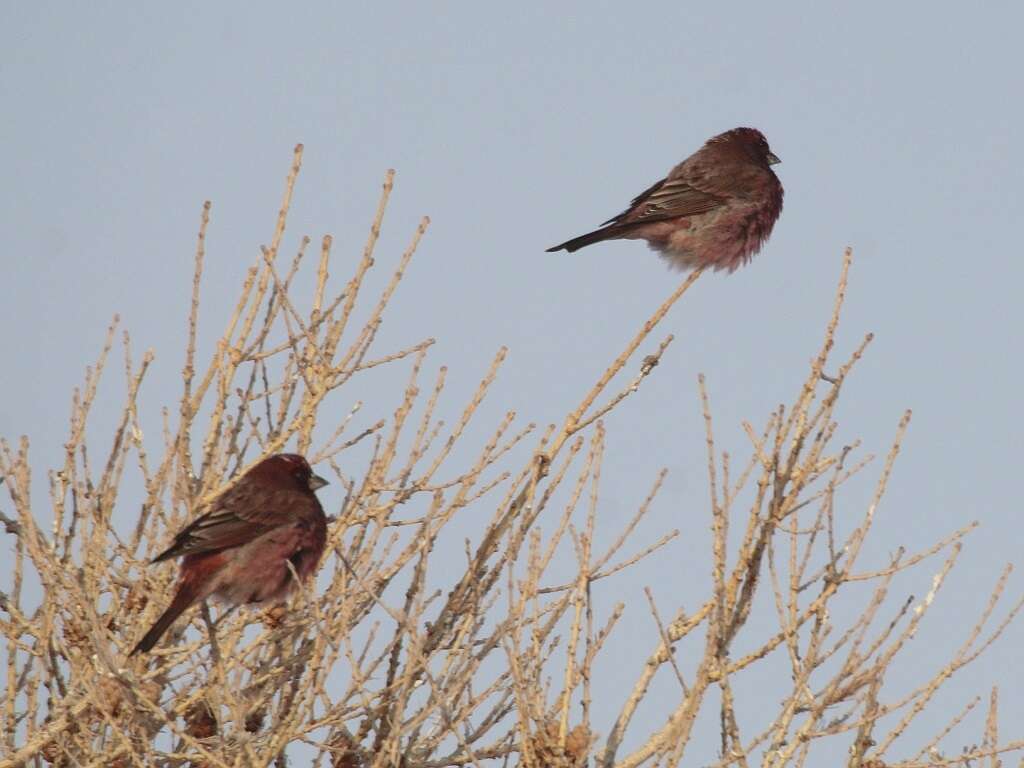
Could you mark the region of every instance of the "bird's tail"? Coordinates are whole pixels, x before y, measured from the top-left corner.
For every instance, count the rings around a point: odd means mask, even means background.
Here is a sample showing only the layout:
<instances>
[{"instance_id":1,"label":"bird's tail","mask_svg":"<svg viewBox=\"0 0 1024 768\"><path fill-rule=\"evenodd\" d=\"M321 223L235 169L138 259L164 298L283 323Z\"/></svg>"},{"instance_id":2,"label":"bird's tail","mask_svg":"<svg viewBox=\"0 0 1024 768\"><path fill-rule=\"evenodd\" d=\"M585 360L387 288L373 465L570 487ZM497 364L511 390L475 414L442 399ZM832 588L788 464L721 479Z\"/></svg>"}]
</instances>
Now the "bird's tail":
<instances>
[{"instance_id":1,"label":"bird's tail","mask_svg":"<svg viewBox=\"0 0 1024 768\"><path fill-rule=\"evenodd\" d=\"M181 586L170 604L149 630L133 649L129 655L135 655L140 652L149 652L156 644L167 630L175 621L196 599L198 595L195 590L189 583L185 581Z\"/></svg>"},{"instance_id":2,"label":"bird's tail","mask_svg":"<svg viewBox=\"0 0 1024 768\"><path fill-rule=\"evenodd\" d=\"M552 252L564 250L570 253L592 244L606 240L619 238L627 231L633 227L627 225L615 224L617 225L606 226L596 230L574 238L556 246L546 249L546 252Z\"/></svg>"}]
</instances>

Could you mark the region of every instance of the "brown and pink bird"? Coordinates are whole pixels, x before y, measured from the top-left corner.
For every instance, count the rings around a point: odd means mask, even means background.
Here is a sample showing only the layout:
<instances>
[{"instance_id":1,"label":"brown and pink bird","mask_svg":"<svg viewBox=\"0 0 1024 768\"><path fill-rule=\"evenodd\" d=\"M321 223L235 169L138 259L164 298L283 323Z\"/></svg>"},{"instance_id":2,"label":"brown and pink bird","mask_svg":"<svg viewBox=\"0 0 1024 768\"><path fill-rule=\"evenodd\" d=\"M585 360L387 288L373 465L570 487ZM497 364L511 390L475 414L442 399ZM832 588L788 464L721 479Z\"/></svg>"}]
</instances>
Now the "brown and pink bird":
<instances>
[{"instance_id":1,"label":"brown and pink bird","mask_svg":"<svg viewBox=\"0 0 1024 768\"><path fill-rule=\"evenodd\" d=\"M708 268L732 272L749 262L767 240L782 210L784 189L771 166L780 162L761 132L754 128L739 127L710 138L700 149L672 169L667 176L637 196L626 210L606 222L598 229L548 249L549 252L564 250L571 252L600 241L616 239L643 239L673 267L681 269Z\"/></svg>"},{"instance_id":2,"label":"brown and pink bird","mask_svg":"<svg viewBox=\"0 0 1024 768\"><path fill-rule=\"evenodd\" d=\"M231 605L252 603L269 604L284 600L297 586L295 574L300 582L308 582L316 571L326 544L327 519L315 492L328 482L314 473L306 459L298 454L277 454L261 461L246 473L238 483L215 500L210 509L177 534L172 545L151 562L156 563L181 556L182 560L176 592L169 606L130 653L149 652L179 616L192 605L214 596Z\"/></svg>"}]
</instances>

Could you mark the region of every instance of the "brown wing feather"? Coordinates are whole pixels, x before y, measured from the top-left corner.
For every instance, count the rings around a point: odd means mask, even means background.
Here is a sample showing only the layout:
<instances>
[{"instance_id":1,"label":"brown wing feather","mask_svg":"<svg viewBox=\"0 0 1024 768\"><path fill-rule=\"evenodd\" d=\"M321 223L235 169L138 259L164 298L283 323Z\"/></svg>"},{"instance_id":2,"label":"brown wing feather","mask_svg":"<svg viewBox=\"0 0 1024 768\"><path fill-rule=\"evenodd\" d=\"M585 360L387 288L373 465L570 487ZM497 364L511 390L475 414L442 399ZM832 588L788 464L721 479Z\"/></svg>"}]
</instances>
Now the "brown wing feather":
<instances>
[{"instance_id":1,"label":"brown wing feather","mask_svg":"<svg viewBox=\"0 0 1024 768\"><path fill-rule=\"evenodd\" d=\"M243 481L221 496L213 509L198 518L177 534L172 545L152 561L157 562L185 555L214 551L245 544L272 528L293 521L297 510L309 504L318 504L317 500L291 489L271 489L266 486Z\"/></svg>"},{"instance_id":2,"label":"brown wing feather","mask_svg":"<svg viewBox=\"0 0 1024 768\"><path fill-rule=\"evenodd\" d=\"M632 200L629 208L601 225L648 222L682 217L705 213L721 206L725 201L721 197L699 189L684 179L668 177L656 183Z\"/></svg>"},{"instance_id":3,"label":"brown wing feather","mask_svg":"<svg viewBox=\"0 0 1024 768\"><path fill-rule=\"evenodd\" d=\"M627 209L600 224L604 226L615 223L623 219L627 215L634 210L637 205L660 188L668 179L662 178L633 198Z\"/></svg>"}]
</instances>

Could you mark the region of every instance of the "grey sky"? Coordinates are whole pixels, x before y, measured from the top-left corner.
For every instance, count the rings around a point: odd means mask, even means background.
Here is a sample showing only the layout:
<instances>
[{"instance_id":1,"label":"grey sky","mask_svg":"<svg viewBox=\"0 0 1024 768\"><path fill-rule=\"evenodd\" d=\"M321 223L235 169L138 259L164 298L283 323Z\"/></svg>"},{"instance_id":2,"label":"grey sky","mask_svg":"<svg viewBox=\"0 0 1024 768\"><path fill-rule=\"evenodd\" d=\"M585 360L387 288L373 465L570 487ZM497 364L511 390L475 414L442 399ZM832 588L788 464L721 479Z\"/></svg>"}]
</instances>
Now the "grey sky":
<instances>
[{"instance_id":1,"label":"grey sky","mask_svg":"<svg viewBox=\"0 0 1024 768\"><path fill-rule=\"evenodd\" d=\"M602 514L627 519L662 465L672 473L644 542L671 526L687 530L686 542L604 597L635 602L632 629L637 665L653 639L640 587L656 582L667 614L675 607L673 581L704 579L707 536L705 461L695 376L707 374L722 447L746 455L741 419L761 425L774 406L793 397L822 332L844 246L854 246L855 260L840 353L873 330L877 339L844 395L842 435L884 455L904 407L915 417L872 543L878 564L900 545L920 548L974 518L983 522L922 634L908 688L959 644L1004 562L1019 559L1021 288L1024 266L1017 230L1024 219L1020 39L1024 9L1019 3L757 4L740 12L736 4L610 3L311 4L284 12L266 3L7 4L0 33L3 260L0 435L30 435L37 471L60 462L71 390L96 355L113 311L120 312L138 348L154 347L158 357L146 391L151 411L176 399L195 237L202 200L213 200L204 295L207 339L219 334L242 273L270 236L294 143L307 146L285 252L303 235L334 234L338 258L351 261L361 249L386 168L398 171L380 253L398 255L423 213L434 221L385 327L385 345L437 337L432 362L451 366L448 406L455 413L500 344L512 349L488 415L516 408L524 421L559 421L680 277L637 241L602 244L572 255L543 250L604 221L712 134L741 124L760 127L783 162L776 169L786 189L785 208L771 240L752 265L730 277L706 275L665 322L677 340L640 394L610 421ZM1021 624L952 688L930 723L937 728L965 701L1001 682L1005 722L1024 722L1024 678L1016 661L1024 632ZM94 416L93 433L105 441L121 401L113 396ZM607 670L613 699L635 669Z\"/></svg>"}]
</instances>

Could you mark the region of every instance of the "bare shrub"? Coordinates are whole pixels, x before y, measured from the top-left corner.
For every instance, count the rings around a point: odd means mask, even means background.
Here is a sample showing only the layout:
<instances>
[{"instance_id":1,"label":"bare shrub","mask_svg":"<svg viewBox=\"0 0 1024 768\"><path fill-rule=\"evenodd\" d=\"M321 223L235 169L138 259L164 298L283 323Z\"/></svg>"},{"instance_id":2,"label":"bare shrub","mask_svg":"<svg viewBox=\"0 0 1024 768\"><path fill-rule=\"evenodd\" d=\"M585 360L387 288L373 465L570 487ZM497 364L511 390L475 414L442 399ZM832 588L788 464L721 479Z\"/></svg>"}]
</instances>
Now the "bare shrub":
<instances>
[{"instance_id":1,"label":"bare shrub","mask_svg":"<svg viewBox=\"0 0 1024 768\"><path fill-rule=\"evenodd\" d=\"M839 534L835 519L837 493L869 463L836 437L835 405L870 336L843 362L831 359L850 262L848 251L824 341L792 403L773 412L759 431L744 423L752 453L738 466L716 451L710 404L701 379L707 446L713 564L703 604L691 613L649 602L653 631L632 690L611 690L594 676L595 664L624 610L622 603L598 617L590 594L594 583L634 567L677 534L633 545L632 534L653 503L665 473L652 473L652 490L606 552L593 549L606 434L600 419L637 392L673 339L666 337L633 362L666 313L701 275L693 273L655 311L560 426L520 427L508 412L479 446L466 434L505 358L501 350L453 426L435 415L448 371L428 369L429 338L407 348L377 352L377 330L428 223L424 219L379 296L365 286L393 179L389 173L362 258L340 292L328 290L332 242L323 238L311 298L292 286L307 260L308 238L289 262L281 254L285 223L301 160L298 146L273 240L247 274L228 327L203 365L196 358L207 205L199 235L181 399L160 425L142 424L138 402L152 356L135 359L128 335L122 336L127 401L103 456L84 430L115 341L116 321L99 358L76 393L63 463L49 473L50 513L33 497L28 438L0 444L0 472L13 514L2 517L11 543L9 593L1 595L7 658L1 765L116 766L284 766L287 753L336 768L514 763L531 766L674 766L684 759L699 713L717 707L721 755L716 765L806 765L823 742L842 743L851 766L960 764L1024 747L1024 741L999 741L996 690L989 698L985 731L970 750L945 758L938 751L977 700L926 743L910 743L904 734L947 680L987 649L1021 608L1020 600L997 618L1008 568L955 656L915 691L891 695L884 684L956 562L968 526L912 555L899 550L885 569L858 567L911 414L901 420L871 501L850 533ZM149 656L125 656L169 596L176 569L146 565L178 528L260 458L286 448L304 453L346 491L334 518L318 587L294 597L290 609L240 610L214 620L209 608L192 612ZM733 694L738 680L770 658L790 669L792 688L777 691L778 708L741 724ZM408 384L397 403L352 404L345 387L380 366L403 369ZM467 547L462 575L448 583L435 577L434 545L470 515L482 529ZM908 569L935 568L931 592L891 612L885 598ZM675 679L676 694L653 724L635 717L657 674ZM835 609L853 585L868 586L872 598L851 623L834 624ZM576 554L576 576L560 582L549 575L555 554L567 545ZM773 606L778 625L749 622L756 601ZM133 528L113 526L113 511L140 508ZM42 600L32 606L23 594L27 576L42 583ZM618 714L602 723L594 715L594 692ZM672 648L694 638L703 652L682 660Z\"/></svg>"}]
</instances>

